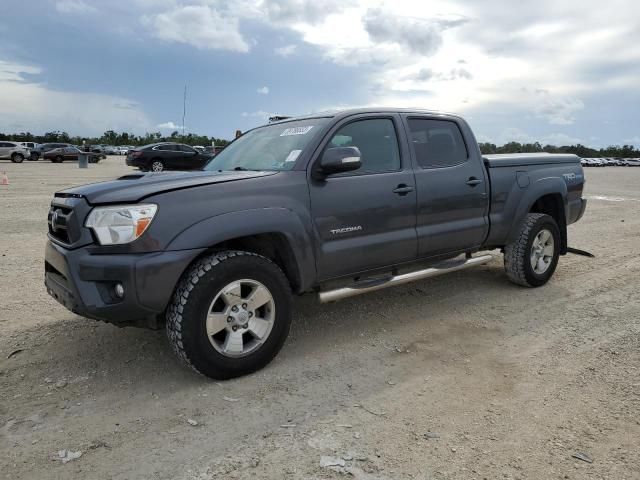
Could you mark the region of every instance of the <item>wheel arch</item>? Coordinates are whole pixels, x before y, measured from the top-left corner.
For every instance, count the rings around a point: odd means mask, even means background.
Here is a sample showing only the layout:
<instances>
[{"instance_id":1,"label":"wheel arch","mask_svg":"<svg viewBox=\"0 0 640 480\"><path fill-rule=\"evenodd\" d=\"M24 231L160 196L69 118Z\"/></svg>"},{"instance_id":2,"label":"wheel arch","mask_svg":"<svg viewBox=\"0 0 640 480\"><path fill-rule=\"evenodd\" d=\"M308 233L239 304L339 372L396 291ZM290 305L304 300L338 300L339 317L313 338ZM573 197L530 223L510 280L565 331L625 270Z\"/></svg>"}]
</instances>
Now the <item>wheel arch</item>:
<instances>
[{"instance_id":1,"label":"wheel arch","mask_svg":"<svg viewBox=\"0 0 640 480\"><path fill-rule=\"evenodd\" d=\"M560 254L567 254L567 228L566 217L563 199L561 193L551 193L543 195L534 201L530 208L528 213L539 213L546 214L552 217L556 222L560 231L561 237L561 243Z\"/></svg>"},{"instance_id":2,"label":"wheel arch","mask_svg":"<svg viewBox=\"0 0 640 480\"><path fill-rule=\"evenodd\" d=\"M518 204L506 243L511 243L517 238L523 221L529 213L543 213L552 216L558 225L561 236L561 245L560 254L563 255L567 253L567 225L566 221L567 215L567 187L565 182L557 177L550 177L539 180L531 186Z\"/></svg>"},{"instance_id":3,"label":"wheel arch","mask_svg":"<svg viewBox=\"0 0 640 480\"><path fill-rule=\"evenodd\" d=\"M193 225L182 232L169 242L167 249L176 250L199 248L207 249L200 255L206 255L216 251L229 250L240 250L255 253L270 259L280 267L289 281L294 293L301 293L312 287L316 280L315 262L311 241L300 220L290 210L282 208L266 208L234 212L212 217Z\"/></svg>"}]
</instances>

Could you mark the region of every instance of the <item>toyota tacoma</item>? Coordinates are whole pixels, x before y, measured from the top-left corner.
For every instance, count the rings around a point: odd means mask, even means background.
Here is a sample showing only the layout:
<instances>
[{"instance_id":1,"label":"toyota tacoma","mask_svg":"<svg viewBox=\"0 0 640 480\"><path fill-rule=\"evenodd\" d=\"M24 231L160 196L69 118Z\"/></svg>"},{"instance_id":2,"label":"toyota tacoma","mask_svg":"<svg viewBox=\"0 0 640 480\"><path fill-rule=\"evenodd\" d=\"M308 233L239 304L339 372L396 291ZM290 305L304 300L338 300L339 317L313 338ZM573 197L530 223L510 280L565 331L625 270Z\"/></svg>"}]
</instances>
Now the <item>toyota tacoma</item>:
<instances>
[{"instance_id":1,"label":"toyota tacoma","mask_svg":"<svg viewBox=\"0 0 640 480\"><path fill-rule=\"evenodd\" d=\"M249 373L266 365L284 345L292 319L292 295L315 292L323 303L486 263L492 259L491 250L503 252L505 272L511 281L526 288L543 286L553 274L560 256L567 253L567 226L581 219L587 202L582 197L584 177L579 158L573 155L531 154L482 155L469 125L459 116L420 110L364 109L312 115L276 122L246 132L208 162L201 171L129 174L117 179L58 191L50 204L45 262L45 286L55 299L75 314L121 326L164 327L175 354L193 369L212 378L225 379Z\"/></svg>"}]
</instances>

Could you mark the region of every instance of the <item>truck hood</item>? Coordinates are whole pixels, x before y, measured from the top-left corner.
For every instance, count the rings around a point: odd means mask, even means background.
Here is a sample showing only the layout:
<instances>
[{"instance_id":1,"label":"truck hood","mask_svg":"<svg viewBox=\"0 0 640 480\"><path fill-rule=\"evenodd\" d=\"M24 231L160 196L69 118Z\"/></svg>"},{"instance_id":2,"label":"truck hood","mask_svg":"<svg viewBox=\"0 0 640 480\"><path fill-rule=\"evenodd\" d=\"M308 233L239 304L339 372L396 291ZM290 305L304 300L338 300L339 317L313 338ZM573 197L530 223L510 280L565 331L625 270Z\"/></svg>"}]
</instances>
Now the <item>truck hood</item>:
<instances>
[{"instance_id":1,"label":"truck hood","mask_svg":"<svg viewBox=\"0 0 640 480\"><path fill-rule=\"evenodd\" d=\"M115 180L84 185L63 190L57 193L56 196L63 197L84 197L91 204L99 204L137 202L149 196L169 191L227 182L237 181L273 175L278 172L272 171L226 171L222 172L206 171L190 171L188 172L134 173L119 178Z\"/></svg>"}]
</instances>

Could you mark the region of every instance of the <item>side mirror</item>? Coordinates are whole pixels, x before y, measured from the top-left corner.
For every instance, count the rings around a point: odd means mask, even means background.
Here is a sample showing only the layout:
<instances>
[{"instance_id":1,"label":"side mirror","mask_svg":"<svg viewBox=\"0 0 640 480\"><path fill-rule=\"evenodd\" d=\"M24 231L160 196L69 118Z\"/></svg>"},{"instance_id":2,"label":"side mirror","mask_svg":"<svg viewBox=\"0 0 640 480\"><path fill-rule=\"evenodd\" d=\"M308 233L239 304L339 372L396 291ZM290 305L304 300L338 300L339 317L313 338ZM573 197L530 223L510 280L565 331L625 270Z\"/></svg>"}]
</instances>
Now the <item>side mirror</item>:
<instances>
[{"instance_id":1,"label":"side mirror","mask_svg":"<svg viewBox=\"0 0 640 480\"><path fill-rule=\"evenodd\" d=\"M339 173L357 170L362 166L361 157L361 153L357 147L334 147L325 150L314 172L314 178L322 179L329 175Z\"/></svg>"}]
</instances>

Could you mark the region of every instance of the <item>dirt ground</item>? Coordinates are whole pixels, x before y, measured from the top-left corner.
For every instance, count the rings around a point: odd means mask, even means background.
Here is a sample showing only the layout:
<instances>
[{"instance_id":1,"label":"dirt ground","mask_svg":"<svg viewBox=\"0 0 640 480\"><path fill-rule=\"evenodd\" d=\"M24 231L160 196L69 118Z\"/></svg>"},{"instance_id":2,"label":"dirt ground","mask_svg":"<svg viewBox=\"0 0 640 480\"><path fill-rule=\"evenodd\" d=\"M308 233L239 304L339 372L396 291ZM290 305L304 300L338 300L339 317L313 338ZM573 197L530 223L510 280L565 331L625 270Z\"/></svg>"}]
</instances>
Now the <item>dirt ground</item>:
<instances>
[{"instance_id":1,"label":"dirt ground","mask_svg":"<svg viewBox=\"0 0 640 480\"><path fill-rule=\"evenodd\" d=\"M43 285L43 254L48 204L54 191L71 185L112 178L130 171L122 158L113 157L84 171L72 163L26 162L19 165L0 162L0 171L7 170L11 185L0 188L0 479L158 479L203 480L217 478L284 479L640 479L640 168L612 167L586 170L589 205L583 220L569 229L570 245L596 254L595 259L571 255L562 258L552 282L539 289L524 289L507 282L499 252L489 265L322 306L310 295L296 300L292 334L273 364L251 376L218 384L183 368L174 358L163 331L123 329L77 317L48 297Z\"/></svg>"}]
</instances>

